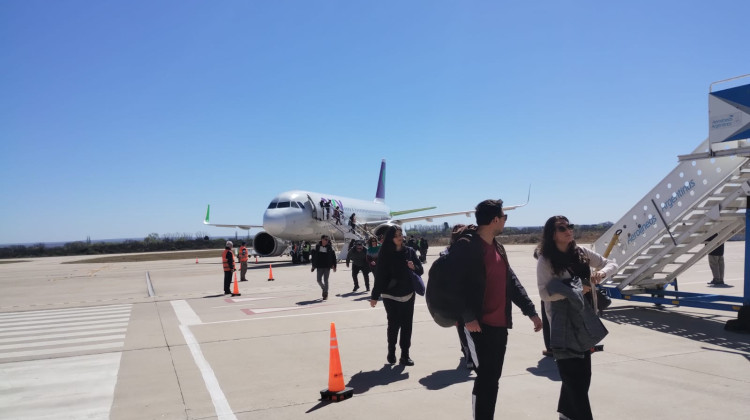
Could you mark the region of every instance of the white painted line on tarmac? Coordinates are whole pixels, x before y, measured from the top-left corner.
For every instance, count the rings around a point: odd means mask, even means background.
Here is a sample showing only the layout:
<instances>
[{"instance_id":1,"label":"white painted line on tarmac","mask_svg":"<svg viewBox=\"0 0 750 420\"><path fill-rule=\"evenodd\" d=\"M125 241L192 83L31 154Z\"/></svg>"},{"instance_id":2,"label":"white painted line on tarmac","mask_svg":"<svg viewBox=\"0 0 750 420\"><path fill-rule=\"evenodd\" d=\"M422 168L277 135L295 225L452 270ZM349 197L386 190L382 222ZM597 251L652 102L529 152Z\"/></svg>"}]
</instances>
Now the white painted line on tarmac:
<instances>
[{"instance_id":1,"label":"white painted line on tarmac","mask_svg":"<svg viewBox=\"0 0 750 420\"><path fill-rule=\"evenodd\" d=\"M27 331L32 330L44 330L55 327L64 327L86 325L103 324L129 321L129 314L125 315L126 316L119 315L115 317L102 317L98 318L94 321L65 322L47 323L38 323L19 326L18 325L10 327L0 327L0 332L5 332L23 330Z\"/></svg>"},{"instance_id":2,"label":"white painted line on tarmac","mask_svg":"<svg viewBox=\"0 0 750 420\"><path fill-rule=\"evenodd\" d=\"M26 348L41 347L55 345L61 345L96 342L103 341L120 340L124 340L125 334L119 335L107 335L91 337L52 340L37 342L27 342L21 343L0 345L0 351Z\"/></svg>"},{"instance_id":3,"label":"white painted line on tarmac","mask_svg":"<svg viewBox=\"0 0 750 420\"><path fill-rule=\"evenodd\" d=\"M217 416L219 420L237 420L221 388L213 370L201 351L199 344L190 330L189 325L200 325L201 323L197 315L183 299L179 301L171 301L173 308L180 323L179 327L196 364L200 371L216 411Z\"/></svg>"},{"instance_id":4,"label":"white painted line on tarmac","mask_svg":"<svg viewBox=\"0 0 750 420\"><path fill-rule=\"evenodd\" d=\"M108 328L127 327L128 323L127 321L115 322L101 322L83 323L86 325L74 327L61 326L46 328L38 328L33 330L35 334L38 333L61 331L97 331L98 328ZM27 329L22 329L22 330L10 332L0 333L0 337L4 337L27 336L30 331Z\"/></svg>"},{"instance_id":5,"label":"white painted line on tarmac","mask_svg":"<svg viewBox=\"0 0 750 420\"><path fill-rule=\"evenodd\" d=\"M29 336L25 334L21 337L1 338L0 343L5 344L24 342L32 342L40 340L45 340L59 338L79 337L98 334L106 334L125 333L128 328L113 328L115 329L94 330L74 332L72 333L67 331L64 333L36 334Z\"/></svg>"},{"instance_id":6,"label":"white painted line on tarmac","mask_svg":"<svg viewBox=\"0 0 750 420\"><path fill-rule=\"evenodd\" d=\"M202 324L200 319L185 300L177 300L175 301L171 301L171 303L179 320L182 325L193 325Z\"/></svg>"},{"instance_id":7,"label":"white painted line on tarmac","mask_svg":"<svg viewBox=\"0 0 750 420\"><path fill-rule=\"evenodd\" d=\"M92 307L80 308L56 309L32 311L10 312L0 314L0 319L13 318L25 318L31 316L41 316L45 317L49 315L58 314L67 314L91 312L103 312L123 310L132 308L132 304L124 304L120 305L112 305Z\"/></svg>"},{"instance_id":8,"label":"white painted line on tarmac","mask_svg":"<svg viewBox=\"0 0 750 420\"><path fill-rule=\"evenodd\" d=\"M4 359L17 357L40 356L42 355L59 354L84 351L108 349L122 347L123 342L117 342L113 343L107 343L91 345L67 347L65 348L40 349L36 350L22 351L6 353L0 353L0 359Z\"/></svg>"},{"instance_id":9,"label":"white painted line on tarmac","mask_svg":"<svg viewBox=\"0 0 750 420\"><path fill-rule=\"evenodd\" d=\"M9 419L50 419L54 418L83 419L109 419L121 357L120 352L91 355L4 363L0 365L0 406L2 410L0 418Z\"/></svg>"},{"instance_id":10,"label":"white painted line on tarmac","mask_svg":"<svg viewBox=\"0 0 750 420\"><path fill-rule=\"evenodd\" d=\"M382 310L382 305L378 305L378 307L374 308L353 309L349 310L334 311L299 314L285 315L266 317L259 317L249 318L230 320L210 322L202 324L203 325L221 324L225 323L242 322L262 320L267 320L283 318L301 317L312 316L335 314L340 313L347 313L363 311L372 311L381 308ZM414 306L425 306L425 304L417 304Z\"/></svg>"},{"instance_id":11,"label":"white painted line on tarmac","mask_svg":"<svg viewBox=\"0 0 750 420\"><path fill-rule=\"evenodd\" d=\"M74 314L58 314L46 316L17 317L13 318L0 319L0 325L9 325L35 321L39 322L41 320L42 322L46 321L50 322L62 319L75 319L72 317L76 317L80 319L85 319L100 318L105 315L109 316L113 316L117 315L126 316L130 314L130 308L120 309L115 311L101 312L94 312Z\"/></svg>"}]
</instances>

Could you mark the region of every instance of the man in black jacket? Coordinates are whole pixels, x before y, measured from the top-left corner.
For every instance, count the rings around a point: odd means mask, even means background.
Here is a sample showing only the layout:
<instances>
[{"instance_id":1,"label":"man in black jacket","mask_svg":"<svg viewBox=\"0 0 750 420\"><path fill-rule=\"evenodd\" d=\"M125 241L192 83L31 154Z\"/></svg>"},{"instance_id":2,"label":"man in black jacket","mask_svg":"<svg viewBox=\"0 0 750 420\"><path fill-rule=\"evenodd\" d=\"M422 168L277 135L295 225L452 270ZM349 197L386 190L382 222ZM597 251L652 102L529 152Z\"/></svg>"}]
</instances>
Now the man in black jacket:
<instances>
[{"instance_id":1,"label":"man in black jacket","mask_svg":"<svg viewBox=\"0 0 750 420\"><path fill-rule=\"evenodd\" d=\"M512 327L511 310L511 302L520 308L533 322L535 331L541 330L542 322L537 314L533 303L509 265L504 247L495 240L496 236L502 233L507 218L502 209L502 200L485 200L477 205L475 214L478 227L469 226L451 248L453 273L454 278L462 284L465 300L465 305L463 313L464 329L476 368L477 375L473 389L473 407L475 420L493 419L497 397L499 380L501 375L507 343L508 329Z\"/></svg>"},{"instance_id":2,"label":"man in black jacket","mask_svg":"<svg viewBox=\"0 0 750 420\"><path fill-rule=\"evenodd\" d=\"M352 292L356 292L359 288L359 285L357 276L360 271L362 272L366 288L366 291L370 291L370 279L369 275L370 271L369 266L366 260L367 252L362 241L356 241L353 247L348 251L346 261L346 266L349 267L350 260L353 264L352 271L352 276L354 287Z\"/></svg>"},{"instance_id":3,"label":"man in black jacket","mask_svg":"<svg viewBox=\"0 0 750 420\"><path fill-rule=\"evenodd\" d=\"M327 300L328 294L328 289L330 270L336 271L336 255L327 235L323 235L320 242L316 246L312 255L312 265L311 272L317 270L317 281L322 290L322 296L323 300Z\"/></svg>"}]
</instances>

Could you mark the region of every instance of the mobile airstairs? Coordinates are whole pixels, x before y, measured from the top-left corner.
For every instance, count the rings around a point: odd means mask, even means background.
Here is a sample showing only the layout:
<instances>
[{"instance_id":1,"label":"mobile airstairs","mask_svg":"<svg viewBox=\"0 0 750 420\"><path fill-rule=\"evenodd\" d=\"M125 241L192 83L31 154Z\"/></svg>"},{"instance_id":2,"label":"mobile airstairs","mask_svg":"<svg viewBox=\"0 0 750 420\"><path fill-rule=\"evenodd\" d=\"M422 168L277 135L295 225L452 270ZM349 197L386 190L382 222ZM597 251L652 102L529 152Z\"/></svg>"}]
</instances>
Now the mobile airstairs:
<instances>
[{"instance_id":1,"label":"mobile airstairs","mask_svg":"<svg viewBox=\"0 0 750 420\"><path fill-rule=\"evenodd\" d=\"M620 266L619 271L602 285L610 297L634 301L735 311L739 311L742 306L750 306L750 230L745 229L745 273L743 297L679 292L677 280L678 276L718 246L750 225L750 119L750 83L724 90L709 92L709 138L702 142L691 154L680 156L678 165L600 238L592 245L595 251L615 260Z\"/></svg>"},{"instance_id":2,"label":"mobile airstairs","mask_svg":"<svg viewBox=\"0 0 750 420\"><path fill-rule=\"evenodd\" d=\"M346 260L349 248L349 244L351 240L360 241L364 241L369 237L374 235L361 224L355 224L354 232L351 231L351 227L348 225L337 225L333 219L329 223L329 230L331 233L331 237L334 247L340 249L337 259L340 260ZM335 241L335 237L343 235L344 239L343 243L340 245Z\"/></svg>"}]
</instances>

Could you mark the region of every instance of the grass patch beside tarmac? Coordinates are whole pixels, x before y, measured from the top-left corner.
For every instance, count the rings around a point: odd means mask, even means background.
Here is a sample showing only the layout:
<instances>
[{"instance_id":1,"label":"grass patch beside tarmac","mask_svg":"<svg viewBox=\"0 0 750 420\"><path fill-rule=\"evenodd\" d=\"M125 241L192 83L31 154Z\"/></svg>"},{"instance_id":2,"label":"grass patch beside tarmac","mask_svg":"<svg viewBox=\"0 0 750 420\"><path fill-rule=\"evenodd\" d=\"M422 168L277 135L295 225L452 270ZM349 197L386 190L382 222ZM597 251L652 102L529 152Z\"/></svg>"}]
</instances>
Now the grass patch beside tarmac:
<instances>
[{"instance_id":1,"label":"grass patch beside tarmac","mask_svg":"<svg viewBox=\"0 0 750 420\"><path fill-rule=\"evenodd\" d=\"M104 263L138 262L171 260L192 259L196 258L201 259L211 259L220 264L223 250L197 250L195 251L163 252L132 254L123 254L119 255L98 257L66 262L61 263L65 264Z\"/></svg>"},{"instance_id":2,"label":"grass patch beside tarmac","mask_svg":"<svg viewBox=\"0 0 750 420\"><path fill-rule=\"evenodd\" d=\"M0 260L0 264L9 264L13 263L30 262L27 260L20 260L4 261Z\"/></svg>"}]
</instances>

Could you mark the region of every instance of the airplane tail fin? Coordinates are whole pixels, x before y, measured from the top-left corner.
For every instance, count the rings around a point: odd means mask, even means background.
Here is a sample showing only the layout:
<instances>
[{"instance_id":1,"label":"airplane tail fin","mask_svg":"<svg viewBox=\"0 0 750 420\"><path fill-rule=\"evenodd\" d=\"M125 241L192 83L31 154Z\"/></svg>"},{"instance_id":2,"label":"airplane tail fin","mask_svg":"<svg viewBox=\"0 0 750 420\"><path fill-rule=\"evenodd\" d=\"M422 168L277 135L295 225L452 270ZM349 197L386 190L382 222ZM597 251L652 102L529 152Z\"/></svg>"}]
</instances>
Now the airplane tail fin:
<instances>
[{"instance_id":1,"label":"airplane tail fin","mask_svg":"<svg viewBox=\"0 0 750 420\"><path fill-rule=\"evenodd\" d=\"M204 224L208 224L211 222L209 222L210 204L209 204L207 208L206 216L205 217Z\"/></svg>"},{"instance_id":2,"label":"airplane tail fin","mask_svg":"<svg viewBox=\"0 0 750 420\"><path fill-rule=\"evenodd\" d=\"M386 163L385 159L382 159L381 164L379 177L376 194L374 202L384 203L385 199L385 173Z\"/></svg>"}]
</instances>

